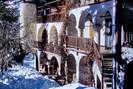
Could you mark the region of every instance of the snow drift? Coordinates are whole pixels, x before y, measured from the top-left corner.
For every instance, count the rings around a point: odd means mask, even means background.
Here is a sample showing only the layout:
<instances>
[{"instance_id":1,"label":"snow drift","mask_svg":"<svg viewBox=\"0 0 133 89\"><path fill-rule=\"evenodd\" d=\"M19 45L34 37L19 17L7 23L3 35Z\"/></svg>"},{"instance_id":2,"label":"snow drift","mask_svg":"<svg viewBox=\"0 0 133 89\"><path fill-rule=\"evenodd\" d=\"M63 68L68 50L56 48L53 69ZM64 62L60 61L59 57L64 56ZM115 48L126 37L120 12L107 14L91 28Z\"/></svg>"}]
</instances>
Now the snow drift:
<instances>
[{"instance_id":1,"label":"snow drift","mask_svg":"<svg viewBox=\"0 0 133 89\"><path fill-rule=\"evenodd\" d=\"M70 83L72 84L68 84L60 87L49 88L52 89L96 89L98 88L90 87L86 86L79 83Z\"/></svg>"}]
</instances>

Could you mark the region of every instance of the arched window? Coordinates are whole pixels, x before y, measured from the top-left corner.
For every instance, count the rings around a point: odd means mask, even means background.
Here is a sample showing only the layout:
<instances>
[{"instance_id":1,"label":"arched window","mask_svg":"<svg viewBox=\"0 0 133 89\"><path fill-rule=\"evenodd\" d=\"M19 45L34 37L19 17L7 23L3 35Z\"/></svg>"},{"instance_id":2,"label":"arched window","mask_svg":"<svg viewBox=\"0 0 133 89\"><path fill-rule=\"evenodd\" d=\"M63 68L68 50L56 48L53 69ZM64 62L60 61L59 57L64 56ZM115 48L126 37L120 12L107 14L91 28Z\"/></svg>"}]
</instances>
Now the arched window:
<instances>
[{"instance_id":1,"label":"arched window","mask_svg":"<svg viewBox=\"0 0 133 89\"><path fill-rule=\"evenodd\" d=\"M93 27L92 17L91 14L90 15L87 11L83 11L80 18L79 22L79 26L81 33L80 32L81 36L82 37L93 39L94 37L95 31Z\"/></svg>"},{"instance_id":2,"label":"arched window","mask_svg":"<svg viewBox=\"0 0 133 89\"><path fill-rule=\"evenodd\" d=\"M76 27L76 19L74 15L72 14L68 17L67 30L67 35L70 36L77 36L78 34Z\"/></svg>"},{"instance_id":3,"label":"arched window","mask_svg":"<svg viewBox=\"0 0 133 89\"><path fill-rule=\"evenodd\" d=\"M43 70L43 73L48 74L48 70L47 63L48 60L47 55L46 53L41 51L40 56L40 66L42 69L40 70Z\"/></svg>"},{"instance_id":4,"label":"arched window","mask_svg":"<svg viewBox=\"0 0 133 89\"><path fill-rule=\"evenodd\" d=\"M95 26L99 36L98 37L99 41L99 45L104 46L106 48L111 48L112 46L112 17L110 13L110 12L105 9L102 9L98 11L96 18L96 22Z\"/></svg>"},{"instance_id":5,"label":"arched window","mask_svg":"<svg viewBox=\"0 0 133 89\"><path fill-rule=\"evenodd\" d=\"M58 66L59 68L58 62L56 58L57 57L52 57L51 61L50 62L50 73L51 75L55 75L58 74Z\"/></svg>"},{"instance_id":6,"label":"arched window","mask_svg":"<svg viewBox=\"0 0 133 89\"><path fill-rule=\"evenodd\" d=\"M106 29L105 32L105 48L107 49L112 47L111 37L112 35L112 20L111 15L109 11L107 11L105 17L106 15L105 22Z\"/></svg>"},{"instance_id":7,"label":"arched window","mask_svg":"<svg viewBox=\"0 0 133 89\"><path fill-rule=\"evenodd\" d=\"M82 57L80 61L79 68L79 82L86 85L90 85L92 81L93 78L92 73L92 65L90 60L86 57Z\"/></svg>"},{"instance_id":8,"label":"arched window","mask_svg":"<svg viewBox=\"0 0 133 89\"><path fill-rule=\"evenodd\" d=\"M47 43L47 39L48 35L47 37L47 32L45 28L42 34L42 46L44 47Z\"/></svg>"},{"instance_id":9,"label":"arched window","mask_svg":"<svg viewBox=\"0 0 133 89\"><path fill-rule=\"evenodd\" d=\"M74 78L75 80L76 72L76 64L75 57L71 54L68 56L67 65L68 70L67 75L67 79L68 83L72 82L73 80Z\"/></svg>"},{"instance_id":10,"label":"arched window","mask_svg":"<svg viewBox=\"0 0 133 89\"><path fill-rule=\"evenodd\" d=\"M50 40L49 38L50 41L49 42L54 45L58 45L58 34L57 30L55 26L52 26L51 30L50 31L50 35L49 33L50 36Z\"/></svg>"},{"instance_id":11,"label":"arched window","mask_svg":"<svg viewBox=\"0 0 133 89\"><path fill-rule=\"evenodd\" d=\"M39 44L38 43L39 47L44 48L44 47L47 43L47 36L48 38L47 32L44 26L40 27L40 28L37 35L38 40Z\"/></svg>"}]
</instances>

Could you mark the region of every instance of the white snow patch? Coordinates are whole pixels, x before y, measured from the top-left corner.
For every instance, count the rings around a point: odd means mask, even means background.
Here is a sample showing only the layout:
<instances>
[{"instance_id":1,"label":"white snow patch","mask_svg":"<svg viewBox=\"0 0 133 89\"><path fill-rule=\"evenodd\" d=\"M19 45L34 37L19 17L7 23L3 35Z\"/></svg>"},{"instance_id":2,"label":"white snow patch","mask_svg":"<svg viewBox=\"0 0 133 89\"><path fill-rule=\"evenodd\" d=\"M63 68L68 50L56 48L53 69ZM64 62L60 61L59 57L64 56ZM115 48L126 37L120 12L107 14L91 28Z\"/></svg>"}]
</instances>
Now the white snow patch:
<instances>
[{"instance_id":1,"label":"white snow patch","mask_svg":"<svg viewBox=\"0 0 133 89\"><path fill-rule=\"evenodd\" d=\"M98 88L90 87L86 86L79 83L70 83L72 84L68 84L61 87L49 88L52 89L96 89Z\"/></svg>"},{"instance_id":2,"label":"white snow patch","mask_svg":"<svg viewBox=\"0 0 133 89\"><path fill-rule=\"evenodd\" d=\"M122 57L125 61L126 60L127 63L131 62L133 59L133 48L126 47L122 47Z\"/></svg>"}]
</instances>

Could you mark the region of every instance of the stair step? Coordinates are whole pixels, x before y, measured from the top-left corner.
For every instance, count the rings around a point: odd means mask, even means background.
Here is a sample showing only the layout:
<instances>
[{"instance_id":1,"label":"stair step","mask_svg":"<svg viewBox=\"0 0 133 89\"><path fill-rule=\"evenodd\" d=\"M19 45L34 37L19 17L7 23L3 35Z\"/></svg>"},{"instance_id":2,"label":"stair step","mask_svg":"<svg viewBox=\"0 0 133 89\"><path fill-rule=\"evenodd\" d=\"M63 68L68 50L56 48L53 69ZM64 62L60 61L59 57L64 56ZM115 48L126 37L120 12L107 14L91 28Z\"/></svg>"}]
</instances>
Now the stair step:
<instances>
[{"instance_id":1,"label":"stair step","mask_svg":"<svg viewBox=\"0 0 133 89\"><path fill-rule=\"evenodd\" d=\"M103 74L104 73L112 74L113 70L109 70L105 69L107 70L103 70Z\"/></svg>"},{"instance_id":2,"label":"stair step","mask_svg":"<svg viewBox=\"0 0 133 89\"><path fill-rule=\"evenodd\" d=\"M112 69L112 66L104 66L101 68Z\"/></svg>"},{"instance_id":3,"label":"stair step","mask_svg":"<svg viewBox=\"0 0 133 89\"><path fill-rule=\"evenodd\" d=\"M110 87L112 87L112 83L108 83L110 82L106 83L107 88Z\"/></svg>"},{"instance_id":4,"label":"stair step","mask_svg":"<svg viewBox=\"0 0 133 89\"><path fill-rule=\"evenodd\" d=\"M105 89L112 89L112 87L108 87Z\"/></svg>"},{"instance_id":5,"label":"stair step","mask_svg":"<svg viewBox=\"0 0 133 89\"><path fill-rule=\"evenodd\" d=\"M106 54L108 53L103 53L102 56L103 54L103 58L113 58L114 56L114 54L110 53Z\"/></svg>"},{"instance_id":6,"label":"stair step","mask_svg":"<svg viewBox=\"0 0 133 89\"><path fill-rule=\"evenodd\" d=\"M103 77L106 78L112 78L112 74L103 73Z\"/></svg>"},{"instance_id":7,"label":"stair step","mask_svg":"<svg viewBox=\"0 0 133 89\"><path fill-rule=\"evenodd\" d=\"M111 69L112 69L112 66L102 66L102 68Z\"/></svg>"},{"instance_id":8,"label":"stair step","mask_svg":"<svg viewBox=\"0 0 133 89\"><path fill-rule=\"evenodd\" d=\"M113 83L112 82L112 78L104 78L104 81L107 82Z\"/></svg>"},{"instance_id":9,"label":"stair step","mask_svg":"<svg viewBox=\"0 0 133 89\"><path fill-rule=\"evenodd\" d=\"M109 68L103 68L103 73L107 71L108 74L108 70L110 72L113 72L113 69Z\"/></svg>"},{"instance_id":10,"label":"stair step","mask_svg":"<svg viewBox=\"0 0 133 89\"><path fill-rule=\"evenodd\" d=\"M105 60L104 62L103 60L103 64L112 64L112 61Z\"/></svg>"},{"instance_id":11,"label":"stair step","mask_svg":"<svg viewBox=\"0 0 133 89\"><path fill-rule=\"evenodd\" d=\"M104 59L103 64L112 64L112 61L105 60Z\"/></svg>"},{"instance_id":12,"label":"stair step","mask_svg":"<svg viewBox=\"0 0 133 89\"><path fill-rule=\"evenodd\" d=\"M112 62L112 59L103 59L103 61L108 62Z\"/></svg>"},{"instance_id":13,"label":"stair step","mask_svg":"<svg viewBox=\"0 0 133 89\"><path fill-rule=\"evenodd\" d=\"M112 64L103 64L103 66L107 66L112 67Z\"/></svg>"}]
</instances>

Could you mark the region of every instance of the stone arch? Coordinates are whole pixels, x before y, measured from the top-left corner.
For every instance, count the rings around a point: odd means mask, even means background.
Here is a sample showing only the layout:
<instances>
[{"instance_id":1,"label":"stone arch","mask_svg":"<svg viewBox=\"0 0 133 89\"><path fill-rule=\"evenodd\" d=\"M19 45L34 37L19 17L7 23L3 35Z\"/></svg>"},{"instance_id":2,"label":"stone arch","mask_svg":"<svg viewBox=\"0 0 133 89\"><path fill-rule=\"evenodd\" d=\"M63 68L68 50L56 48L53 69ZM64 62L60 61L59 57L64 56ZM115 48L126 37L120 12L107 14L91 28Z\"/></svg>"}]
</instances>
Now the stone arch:
<instances>
[{"instance_id":1,"label":"stone arch","mask_svg":"<svg viewBox=\"0 0 133 89\"><path fill-rule=\"evenodd\" d=\"M42 28L41 26L38 32L37 41L40 43L38 45L42 47L43 49L45 45L46 45L48 37L46 28L42 26Z\"/></svg>"},{"instance_id":2,"label":"stone arch","mask_svg":"<svg viewBox=\"0 0 133 89\"><path fill-rule=\"evenodd\" d=\"M57 75L58 73L58 69L59 65L56 57L54 56L53 56L50 61L50 74L53 75Z\"/></svg>"},{"instance_id":3,"label":"stone arch","mask_svg":"<svg viewBox=\"0 0 133 89\"><path fill-rule=\"evenodd\" d=\"M75 79L76 75L76 62L75 58L73 54L69 54L68 56L67 65L67 69L68 67L67 72L67 79L68 83L70 83Z\"/></svg>"},{"instance_id":4,"label":"stone arch","mask_svg":"<svg viewBox=\"0 0 133 89\"><path fill-rule=\"evenodd\" d=\"M79 22L80 34L81 37L84 37L93 39L94 38L94 34L95 32L93 23L91 14L86 11L83 11L80 18Z\"/></svg>"},{"instance_id":5,"label":"stone arch","mask_svg":"<svg viewBox=\"0 0 133 89\"><path fill-rule=\"evenodd\" d=\"M93 79L92 70L92 63L94 63L90 60L89 60L87 56L85 56L81 58L79 65L79 82L86 85L90 85L91 84Z\"/></svg>"},{"instance_id":6,"label":"stone arch","mask_svg":"<svg viewBox=\"0 0 133 89\"><path fill-rule=\"evenodd\" d=\"M58 33L56 27L53 25L51 28L49 36L49 43L52 43L54 45L58 45Z\"/></svg>"},{"instance_id":7,"label":"stone arch","mask_svg":"<svg viewBox=\"0 0 133 89\"><path fill-rule=\"evenodd\" d=\"M47 60L48 62L47 54L45 52L41 51L39 58L40 56L39 60L40 58L40 64L41 70L42 70L44 74L48 74L48 69Z\"/></svg>"},{"instance_id":8,"label":"stone arch","mask_svg":"<svg viewBox=\"0 0 133 89\"><path fill-rule=\"evenodd\" d=\"M42 45L43 47L47 44L48 40L47 30L45 29L42 34Z\"/></svg>"},{"instance_id":9,"label":"stone arch","mask_svg":"<svg viewBox=\"0 0 133 89\"><path fill-rule=\"evenodd\" d=\"M110 11L105 8L101 8L103 9L99 9L95 20L95 26L97 30L99 30L103 27L103 23L102 22L106 20L104 19L112 18Z\"/></svg>"},{"instance_id":10,"label":"stone arch","mask_svg":"<svg viewBox=\"0 0 133 89\"><path fill-rule=\"evenodd\" d=\"M44 34L48 34L47 33L47 31L43 31L47 29L43 26L41 26L38 31L37 37L37 41L42 41L43 35ZM46 32L46 33L45 33L45 32Z\"/></svg>"},{"instance_id":11,"label":"stone arch","mask_svg":"<svg viewBox=\"0 0 133 89\"><path fill-rule=\"evenodd\" d=\"M111 38L112 34L112 17L110 11L109 11L106 9L100 9L98 13L97 13L95 26L97 31L98 31L99 35L98 33L99 37L98 36L99 40L99 44L101 45L106 47L104 48L111 48L112 46L111 42L112 44L111 40L112 42Z\"/></svg>"},{"instance_id":12,"label":"stone arch","mask_svg":"<svg viewBox=\"0 0 133 89\"><path fill-rule=\"evenodd\" d=\"M78 32L76 28L76 18L74 14L71 14L68 18L67 26L66 30L68 31L66 32L68 36L78 36Z\"/></svg>"},{"instance_id":13,"label":"stone arch","mask_svg":"<svg viewBox=\"0 0 133 89\"><path fill-rule=\"evenodd\" d=\"M133 20L133 10L130 8L133 8L133 0L123 0L124 5L123 10L123 25L127 27L128 28L130 29L126 29L126 31L131 31L133 30L129 28L130 25L132 28Z\"/></svg>"}]
</instances>

